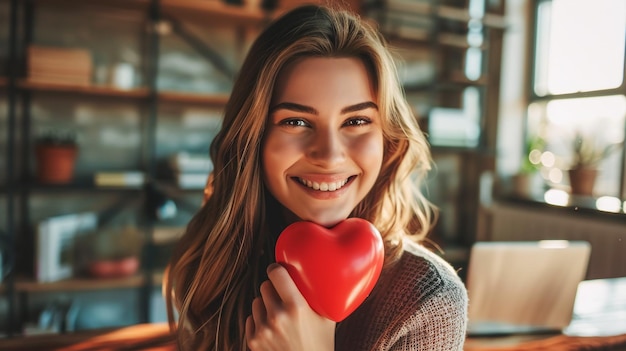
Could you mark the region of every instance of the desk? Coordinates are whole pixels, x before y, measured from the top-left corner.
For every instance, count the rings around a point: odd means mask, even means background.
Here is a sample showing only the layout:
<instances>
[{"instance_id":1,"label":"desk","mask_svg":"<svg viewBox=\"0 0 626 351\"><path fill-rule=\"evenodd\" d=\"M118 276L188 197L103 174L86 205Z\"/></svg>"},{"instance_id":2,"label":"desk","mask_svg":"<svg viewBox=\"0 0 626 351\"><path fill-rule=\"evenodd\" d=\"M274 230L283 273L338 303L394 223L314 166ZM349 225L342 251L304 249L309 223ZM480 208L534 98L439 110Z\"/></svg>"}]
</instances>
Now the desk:
<instances>
[{"instance_id":1,"label":"desk","mask_svg":"<svg viewBox=\"0 0 626 351\"><path fill-rule=\"evenodd\" d=\"M0 340L0 349L4 351L108 351L116 350L135 351L176 351L176 346L167 324L143 324L107 331L75 333L64 335L37 336ZM479 338L468 338L465 347L465 351L590 351L596 350L611 351L626 351L626 334L617 336L605 337L571 337L563 335L522 336Z\"/></svg>"},{"instance_id":2,"label":"desk","mask_svg":"<svg viewBox=\"0 0 626 351\"><path fill-rule=\"evenodd\" d=\"M616 336L596 337L575 337L563 335L521 336L492 337L468 338L465 344L464 351L583 351L599 350L614 351L626 351L626 334Z\"/></svg>"},{"instance_id":3,"label":"desk","mask_svg":"<svg viewBox=\"0 0 626 351\"><path fill-rule=\"evenodd\" d=\"M73 333L9 338L11 339L0 340L0 350L5 351L104 351L120 350L131 351L176 351L174 338L169 331L169 326L165 323L158 324L141 324L117 329L80 332Z\"/></svg>"}]
</instances>

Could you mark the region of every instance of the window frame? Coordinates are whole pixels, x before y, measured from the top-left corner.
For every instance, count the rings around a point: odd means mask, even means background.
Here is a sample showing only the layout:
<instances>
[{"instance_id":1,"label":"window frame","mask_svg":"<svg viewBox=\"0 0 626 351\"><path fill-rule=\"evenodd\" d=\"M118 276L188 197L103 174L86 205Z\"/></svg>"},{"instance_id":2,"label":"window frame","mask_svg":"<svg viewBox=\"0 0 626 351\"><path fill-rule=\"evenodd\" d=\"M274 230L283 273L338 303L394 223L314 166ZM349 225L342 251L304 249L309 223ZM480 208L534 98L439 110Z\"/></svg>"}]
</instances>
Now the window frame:
<instances>
[{"instance_id":1,"label":"window frame","mask_svg":"<svg viewBox=\"0 0 626 351\"><path fill-rule=\"evenodd\" d=\"M531 21L529 26L530 34L528 57L527 59L528 65L527 97L527 107L534 103L546 103L550 101L578 98L599 97L615 95L623 95L626 99L626 42L624 48L624 66L621 86L614 88L580 92L575 92L559 94L553 94L539 95L535 92L536 74L537 64L536 59L538 39L539 7L545 3L553 2L553 0L532 0ZM621 180L619 186L619 195L622 201L626 204L626 142L622 144L622 155L619 179ZM525 116L524 131L525 137L528 133L528 116ZM626 137L626 118L624 124L624 134ZM592 7L592 2L589 3Z\"/></svg>"}]
</instances>

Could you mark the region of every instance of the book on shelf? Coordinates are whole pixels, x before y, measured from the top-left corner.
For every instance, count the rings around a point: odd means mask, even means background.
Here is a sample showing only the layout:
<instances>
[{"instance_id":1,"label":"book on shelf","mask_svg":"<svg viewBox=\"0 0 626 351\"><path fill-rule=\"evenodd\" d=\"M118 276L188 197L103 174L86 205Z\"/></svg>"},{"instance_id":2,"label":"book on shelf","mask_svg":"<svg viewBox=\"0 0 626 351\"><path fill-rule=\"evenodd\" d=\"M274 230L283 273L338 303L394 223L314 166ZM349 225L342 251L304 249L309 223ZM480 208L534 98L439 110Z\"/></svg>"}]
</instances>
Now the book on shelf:
<instances>
[{"instance_id":1,"label":"book on shelf","mask_svg":"<svg viewBox=\"0 0 626 351\"><path fill-rule=\"evenodd\" d=\"M176 183L179 188L184 189L203 189L206 185L209 174L207 173L176 173Z\"/></svg>"},{"instance_id":2,"label":"book on shelf","mask_svg":"<svg viewBox=\"0 0 626 351\"><path fill-rule=\"evenodd\" d=\"M177 186L183 189L202 189L205 187L208 176L213 169L213 165L208 155L204 153L198 153L178 152L169 157L169 166L173 173Z\"/></svg>"},{"instance_id":3,"label":"book on shelf","mask_svg":"<svg viewBox=\"0 0 626 351\"><path fill-rule=\"evenodd\" d=\"M177 242L176 241L181 238L185 231L185 226L156 226L153 231L152 237L154 244L159 245L171 243Z\"/></svg>"},{"instance_id":4,"label":"book on shelf","mask_svg":"<svg viewBox=\"0 0 626 351\"><path fill-rule=\"evenodd\" d=\"M83 85L90 85L92 80L93 66L91 54L88 50L79 48L68 48L50 47L31 45L28 49L27 65L28 77L28 81L34 83L53 83Z\"/></svg>"},{"instance_id":5,"label":"book on shelf","mask_svg":"<svg viewBox=\"0 0 626 351\"><path fill-rule=\"evenodd\" d=\"M97 229L97 215L92 212L81 213L50 217L38 223L36 237L35 274L37 282L51 282L71 277L74 272L74 246L77 236L85 234Z\"/></svg>"},{"instance_id":6,"label":"book on shelf","mask_svg":"<svg viewBox=\"0 0 626 351\"><path fill-rule=\"evenodd\" d=\"M94 174L94 182L96 186L103 187L138 187L142 186L145 182L145 174L140 171L122 171L120 172L98 172Z\"/></svg>"},{"instance_id":7,"label":"book on shelf","mask_svg":"<svg viewBox=\"0 0 626 351\"><path fill-rule=\"evenodd\" d=\"M169 164L171 169L177 172L186 173L205 173L207 174L211 172L213 168L213 165L208 155L204 153L199 153L179 152L170 156L169 160Z\"/></svg>"}]
</instances>

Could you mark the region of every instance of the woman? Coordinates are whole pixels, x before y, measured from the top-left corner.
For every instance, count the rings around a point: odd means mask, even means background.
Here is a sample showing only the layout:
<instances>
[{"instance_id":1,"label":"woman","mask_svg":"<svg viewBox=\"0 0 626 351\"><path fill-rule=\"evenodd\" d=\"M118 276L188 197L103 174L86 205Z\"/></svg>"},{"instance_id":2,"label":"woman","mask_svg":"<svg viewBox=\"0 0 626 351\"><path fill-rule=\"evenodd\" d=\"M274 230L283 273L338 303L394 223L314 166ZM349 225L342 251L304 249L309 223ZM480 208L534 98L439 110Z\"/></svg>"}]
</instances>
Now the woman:
<instances>
[{"instance_id":1,"label":"woman","mask_svg":"<svg viewBox=\"0 0 626 351\"><path fill-rule=\"evenodd\" d=\"M465 335L467 308L467 296L463 284L449 265L417 243L428 233L434 218L432 207L419 191L419 184L430 168L429 148L403 95L391 55L379 33L350 13L325 7L306 6L292 10L267 28L251 47L227 105L222 128L212 143L210 152L215 168L205 205L194 217L171 260L166 289L171 322L175 308L180 316L178 321L179 341L183 350L461 350ZM281 231L293 221L307 220L330 227L349 217L358 217L371 221L380 232L385 245L385 265L376 286L362 305L343 321L336 323L317 314L309 307L285 269L273 261L275 243Z\"/></svg>"}]
</instances>

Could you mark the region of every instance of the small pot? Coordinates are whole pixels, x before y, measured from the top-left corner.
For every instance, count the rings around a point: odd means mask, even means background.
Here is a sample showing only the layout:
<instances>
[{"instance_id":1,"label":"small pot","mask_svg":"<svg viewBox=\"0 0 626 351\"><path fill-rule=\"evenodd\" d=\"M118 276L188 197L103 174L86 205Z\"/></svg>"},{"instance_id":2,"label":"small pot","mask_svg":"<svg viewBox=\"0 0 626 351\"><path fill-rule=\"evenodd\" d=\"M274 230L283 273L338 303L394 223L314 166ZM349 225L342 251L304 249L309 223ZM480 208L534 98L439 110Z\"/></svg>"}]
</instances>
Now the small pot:
<instances>
[{"instance_id":1,"label":"small pot","mask_svg":"<svg viewBox=\"0 0 626 351\"><path fill-rule=\"evenodd\" d=\"M75 163L78 152L78 147L71 145L36 145L37 174L37 178L40 183L53 184L63 184L71 182L73 178Z\"/></svg>"},{"instance_id":2,"label":"small pot","mask_svg":"<svg viewBox=\"0 0 626 351\"><path fill-rule=\"evenodd\" d=\"M593 168L575 168L569 170L569 176L571 189L571 193L575 195L584 195L589 196L593 195L593 191L596 179L598 174L598 170Z\"/></svg>"},{"instance_id":3,"label":"small pot","mask_svg":"<svg viewBox=\"0 0 626 351\"><path fill-rule=\"evenodd\" d=\"M88 264L88 271L91 276L99 278L112 278L127 277L136 273L139 267L139 259L133 256L119 259L103 260L97 260Z\"/></svg>"}]
</instances>

